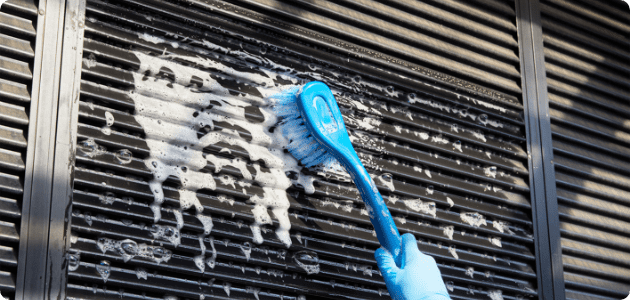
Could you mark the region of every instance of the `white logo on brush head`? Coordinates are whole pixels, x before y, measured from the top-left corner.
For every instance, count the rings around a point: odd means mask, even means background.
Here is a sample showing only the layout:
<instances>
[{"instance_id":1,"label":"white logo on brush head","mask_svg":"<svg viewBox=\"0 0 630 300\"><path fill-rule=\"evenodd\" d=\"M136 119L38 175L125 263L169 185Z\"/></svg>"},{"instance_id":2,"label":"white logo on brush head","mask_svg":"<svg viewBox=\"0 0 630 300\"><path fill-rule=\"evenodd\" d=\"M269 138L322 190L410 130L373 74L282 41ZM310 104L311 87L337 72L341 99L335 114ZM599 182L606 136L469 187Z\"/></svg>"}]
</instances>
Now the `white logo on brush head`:
<instances>
[{"instance_id":1,"label":"white logo on brush head","mask_svg":"<svg viewBox=\"0 0 630 300\"><path fill-rule=\"evenodd\" d=\"M321 120L317 125L321 132L330 134L335 133L338 129L337 123L328 105L322 97L317 96L313 98L313 108L319 113ZM317 108L321 108L321 110Z\"/></svg>"}]
</instances>

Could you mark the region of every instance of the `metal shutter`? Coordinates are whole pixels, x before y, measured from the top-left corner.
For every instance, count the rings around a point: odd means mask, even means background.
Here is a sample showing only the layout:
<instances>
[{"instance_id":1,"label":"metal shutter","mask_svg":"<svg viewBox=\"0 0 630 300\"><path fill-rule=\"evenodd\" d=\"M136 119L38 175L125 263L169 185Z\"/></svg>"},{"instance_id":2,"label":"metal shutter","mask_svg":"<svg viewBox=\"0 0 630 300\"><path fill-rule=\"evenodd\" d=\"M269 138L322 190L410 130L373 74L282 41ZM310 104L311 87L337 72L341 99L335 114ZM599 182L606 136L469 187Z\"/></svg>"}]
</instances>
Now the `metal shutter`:
<instances>
[{"instance_id":1,"label":"metal shutter","mask_svg":"<svg viewBox=\"0 0 630 300\"><path fill-rule=\"evenodd\" d=\"M18 246L20 242L20 229L25 176L31 95L31 90L33 83L33 68L35 57L36 22L38 15L37 5L31 0L11 0L2 4L0 11L0 291L4 297L13 298L16 285L16 275L18 263Z\"/></svg>"},{"instance_id":2,"label":"metal shutter","mask_svg":"<svg viewBox=\"0 0 630 300\"><path fill-rule=\"evenodd\" d=\"M313 184L288 173L294 184L286 190L292 246L287 249L274 233L280 223L262 227L264 243L259 245L252 242L252 197L265 195L258 175L270 172L271 163L257 159L248 142L261 139L252 130L268 117L259 109L263 88L319 80L329 83L345 112L346 122L362 160L374 174L402 233L411 232L421 240L421 249L436 258L453 299L518 299L536 297L536 274L529 188L514 3L488 0L465 4L457 1L342 2L304 1L288 2L265 1L188 1L136 0L112 1L88 0L87 5L71 233L67 299L229 299L389 299L372 254L378 245L353 185L342 174L303 170L314 179ZM160 154L153 145L199 148L199 141L183 144L192 129L200 140L211 134L238 136L238 142L209 143L203 147L204 162L193 166L174 161L168 162L184 180L191 173L212 177L217 186L193 187L172 175L159 187L152 164ZM248 101L240 120L214 121L213 127L195 124L178 134L164 135L165 143L156 138L182 120L173 116L188 112L191 118L206 114L231 115L227 99ZM174 108L175 100L203 87L220 96L205 107L192 103ZM199 198L201 218L193 208L180 211L180 201L190 201ZM156 195L165 197L162 205L153 205ZM256 180L244 180L248 171ZM153 223L158 209L162 218Z\"/></svg>"},{"instance_id":3,"label":"metal shutter","mask_svg":"<svg viewBox=\"0 0 630 300\"><path fill-rule=\"evenodd\" d=\"M620 1L580 1L549 0L541 2L542 21L552 135L553 139L554 161L559 211L563 264L567 299L620 299L626 297L630 288L630 177L630 126L630 80L629 76L630 66L630 15L627 4Z\"/></svg>"}]
</instances>

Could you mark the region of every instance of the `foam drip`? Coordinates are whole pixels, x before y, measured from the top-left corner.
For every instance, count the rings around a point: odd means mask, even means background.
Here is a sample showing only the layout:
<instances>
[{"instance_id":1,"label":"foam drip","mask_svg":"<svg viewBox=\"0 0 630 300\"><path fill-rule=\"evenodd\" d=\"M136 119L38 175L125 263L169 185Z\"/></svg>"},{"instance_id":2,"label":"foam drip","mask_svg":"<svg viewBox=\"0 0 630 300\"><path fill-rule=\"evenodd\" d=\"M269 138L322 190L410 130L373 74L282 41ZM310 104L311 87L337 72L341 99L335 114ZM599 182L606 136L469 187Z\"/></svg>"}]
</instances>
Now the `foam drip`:
<instances>
[{"instance_id":1,"label":"foam drip","mask_svg":"<svg viewBox=\"0 0 630 300\"><path fill-rule=\"evenodd\" d=\"M144 163L154 176L149 185L155 199L150 206L154 214L154 222L159 222L164 195L162 185L169 176L179 179L180 210L186 210L194 207L198 218L204 226L204 234L210 234L213 219L203 214L203 207L197 197L197 190L216 190L215 175L200 171L211 162L216 174L227 166L235 167L247 181L253 181L263 187L264 196L255 195L248 201L255 205L252 210L255 220L251 227L256 244L262 242L260 225L272 223L268 211L272 211L279 224L275 234L288 247L292 244L289 234L290 224L287 211L289 204L285 191L293 183L284 173L289 170L299 174L296 181L309 193L314 192L313 179L301 173L297 161L281 149L289 142L279 135L270 133L268 129L277 122L276 116L261 108L265 120L261 123L252 123L245 116L245 107L264 105L267 100L247 94L233 95L210 75L216 71L232 76L240 82L253 82L263 97L277 94L284 87L276 87L272 78L256 73L237 71L218 62L206 58L168 55L156 57L134 51L140 62L140 69L134 74L135 90L128 93L135 104L135 119L143 128L150 154ZM203 152L204 148L221 142L244 149L252 162L261 162L268 170L263 171L258 163L253 163L256 173L252 174L242 158L227 159ZM214 125L218 122L227 123L248 133L252 140L246 140L235 130L216 131ZM169 69L174 74L174 82L155 77L163 67ZM220 181L225 185L236 187L234 178L223 175ZM175 61L181 61L208 71L180 64ZM203 128L213 130L200 137ZM241 186L251 184L238 182Z\"/></svg>"}]
</instances>

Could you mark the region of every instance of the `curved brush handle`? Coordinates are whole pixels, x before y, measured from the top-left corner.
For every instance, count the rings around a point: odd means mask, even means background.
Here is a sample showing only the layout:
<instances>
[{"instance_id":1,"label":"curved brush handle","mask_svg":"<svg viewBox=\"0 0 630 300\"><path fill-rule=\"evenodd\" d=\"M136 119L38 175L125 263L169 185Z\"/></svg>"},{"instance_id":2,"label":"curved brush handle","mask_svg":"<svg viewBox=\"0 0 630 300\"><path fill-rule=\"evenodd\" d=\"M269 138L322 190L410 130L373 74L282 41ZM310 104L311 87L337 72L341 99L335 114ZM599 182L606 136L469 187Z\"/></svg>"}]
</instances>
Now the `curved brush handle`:
<instances>
[{"instance_id":1,"label":"curved brush handle","mask_svg":"<svg viewBox=\"0 0 630 300\"><path fill-rule=\"evenodd\" d=\"M309 131L322 147L342 164L351 175L366 205L370 219L375 229L379 241L394 257L400 267L401 238L393 219L374 182L365 169L358 157L352 145L344 124L342 116L333 94L326 84L319 82L312 82L305 85L300 93L297 103L301 114Z\"/></svg>"},{"instance_id":2,"label":"curved brush handle","mask_svg":"<svg viewBox=\"0 0 630 300\"><path fill-rule=\"evenodd\" d=\"M344 166L351 175L357 187L366 206L370 220L374 227L380 244L392 254L397 265L401 267L401 238L391 214L386 205L374 182L362 164L353 148L349 148L354 157L352 162L348 161Z\"/></svg>"}]
</instances>

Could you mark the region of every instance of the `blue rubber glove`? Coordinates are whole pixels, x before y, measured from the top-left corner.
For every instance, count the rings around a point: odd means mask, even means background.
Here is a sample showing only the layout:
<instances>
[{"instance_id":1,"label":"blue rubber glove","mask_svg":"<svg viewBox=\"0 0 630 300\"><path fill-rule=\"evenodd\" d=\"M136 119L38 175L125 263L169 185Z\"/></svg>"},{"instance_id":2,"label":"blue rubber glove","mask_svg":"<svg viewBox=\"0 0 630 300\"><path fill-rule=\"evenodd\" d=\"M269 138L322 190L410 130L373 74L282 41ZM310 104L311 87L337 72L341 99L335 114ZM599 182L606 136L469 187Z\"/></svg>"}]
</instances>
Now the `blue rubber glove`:
<instances>
[{"instance_id":1,"label":"blue rubber glove","mask_svg":"<svg viewBox=\"0 0 630 300\"><path fill-rule=\"evenodd\" d=\"M379 268L385 280L388 291L393 300L449 300L450 298L436 263L432 257L424 254L419 251L416 239L412 234L407 233L402 236L402 259L400 268L396 265L393 256L386 250L382 248L376 249L375 256Z\"/></svg>"}]
</instances>

